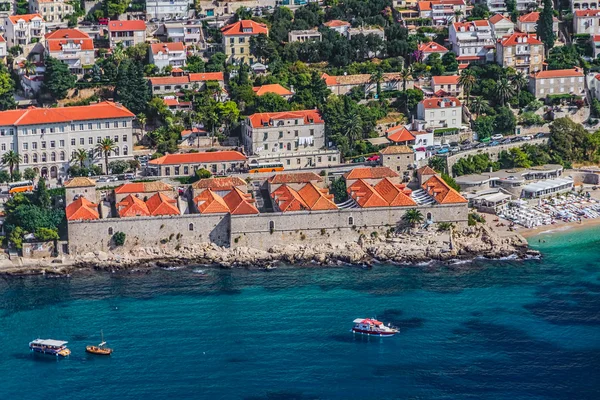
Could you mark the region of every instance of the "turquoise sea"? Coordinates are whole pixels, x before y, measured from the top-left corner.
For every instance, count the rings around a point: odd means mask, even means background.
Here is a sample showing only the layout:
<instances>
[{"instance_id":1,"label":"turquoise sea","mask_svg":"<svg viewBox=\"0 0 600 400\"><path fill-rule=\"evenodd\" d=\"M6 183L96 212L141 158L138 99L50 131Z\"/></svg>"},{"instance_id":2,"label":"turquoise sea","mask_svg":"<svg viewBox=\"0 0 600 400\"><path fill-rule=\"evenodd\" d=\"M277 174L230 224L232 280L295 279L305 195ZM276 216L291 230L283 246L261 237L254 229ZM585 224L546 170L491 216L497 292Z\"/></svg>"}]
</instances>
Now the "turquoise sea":
<instances>
[{"instance_id":1,"label":"turquoise sea","mask_svg":"<svg viewBox=\"0 0 600 400\"><path fill-rule=\"evenodd\" d=\"M15 278L0 280L0 399L78 399L95 400L126 399L430 399L600 399L600 227L586 230L548 234L531 239L533 245L544 253L543 259L524 262L479 260L472 263L413 265L377 265L368 270L355 267L281 267L274 271L205 269L207 276L203 278L196 268L154 271L150 274L83 273L69 279ZM349 333L354 318L371 316L401 326L401 333L393 338L367 338ZM67 360L30 354L27 342L38 337L68 340L73 354ZM98 344L101 330L115 352L109 359L85 354L85 344Z\"/></svg>"}]
</instances>

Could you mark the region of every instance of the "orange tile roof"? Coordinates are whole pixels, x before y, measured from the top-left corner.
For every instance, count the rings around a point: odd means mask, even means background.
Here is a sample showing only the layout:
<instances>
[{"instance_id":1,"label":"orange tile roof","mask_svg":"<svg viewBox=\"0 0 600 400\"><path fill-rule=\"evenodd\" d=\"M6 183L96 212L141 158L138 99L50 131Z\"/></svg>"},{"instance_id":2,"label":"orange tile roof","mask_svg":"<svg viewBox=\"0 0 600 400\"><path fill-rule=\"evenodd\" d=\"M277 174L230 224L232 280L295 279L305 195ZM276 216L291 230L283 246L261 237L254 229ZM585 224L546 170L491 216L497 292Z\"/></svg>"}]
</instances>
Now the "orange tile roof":
<instances>
[{"instance_id":1,"label":"orange tile roof","mask_svg":"<svg viewBox=\"0 0 600 400\"><path fill-rule=\"evenodd\" d=\"M245 162L248 158L239 152L235 151L217 151L215 152L187 153L171 154L152 160L149 163L153 165L168 165L191 164L206 163L217 162L234 161Z\"/></svg>"},{"instance_id":2,"label":"orange tile roof","mask_svg":"<svg viewBox=\"0 0 600 400\"><path fill-rule=\"evenodd\" d=\"M411 154L415 152L412 149L405 145L391 145L386 147L379 151L379 153L386 155L401 154Z\"/></svg>"},{"instance_id":3,"label":"orange tile roof","mask_svg":"<svg viewBox=\"0 0 600 400\"><path fill-rule=\"evenodd\" d=\"M575 14L577 17L581 17L598 16L600 13L600 9L588 9L584 10L575 10Z\"/></svg>"},{"instance_id":4,"label":"orange tile roof","mask_svg":"<svg viewBox=\"0 0 600 400\"><path fill-rule=\"evenodd\" d=\"M109 21L108 28L108 32L131 31L146 31L146 23L142 20L115 20L113 21Z\"/></svg>"},{"instance_id":5,"label":"orange tile roof","mask_svg":"<svg viewBox=\"0 0 600 400\"><path fill-rule=\"evenodd\" d=\"M467 32L472 27L489 27L489 21L487 20L477 20L473 21L455 22L453 24L455 31L460 32L460 29L464 27Z\"/></svg>"},{"instance_id":6,"label":"orange tile roof","mask_svg":"<svg viewBox=\"0 0 600 400\"><path fill-rule=\"evenodd\" d=\"M535 11L530 13L523 15L519 17L519 22L526 23L528 23L537 22L539 18L540 13ZM559 21L556 17L552 17L554 22L558 22Z\"/></svg>"},{"instance_id":7,"label":"orange tile roof","mask_svg":"<svg viewBox=\"0 0 600 400\"><path fill-rule=\"evenodd\" d=\"M27 109L19 110L12 110L0 112L0 125L15 125L17 126L79 121L100 119L121 118L133 118L136 116L124 107L115 103L109 102L103 102L86 106L63 107L53 108L41 108L31 107Z\"/></svg>"},{"instance_id":8,"label":"orange tile roof","mask_svg":"<svg viewBox=\"0 0 600 400\"><path fill-rule=\"evenodd\" d=\"M92 187L96 187L96 181L90 178L84 177L75 177L70 180L65 182L64 185L65 188Z\"/></svg>"},{"instance_id":9,"label":"orange tile roof","mask_svg":"<svg viewBox=\"0 0 600 400\"><path fill-rule=\"evenodd\" d=\"M465 4L464 0L435 0L431 1L419 1L418 4L418 9L421 11L428 11L432 10L432 5L442 5L446 4L451 5L463 5Z\"/></svg>"},{"instance_id":10,"label":"orange tile roof","mask_svg":"<svg viewBox=\"0 0 600 400\"><path fill-rule=\"evenodd\" d=\"M335 204L333 200L334 196L329 193L328 189L324 189L318 188L314 183L310 182L297 191L298 193L310 210L316 211L319 210L330 210L339 208Z\"/></svg>"},{"instance_id":11,"label":"orange tile roof","mask_svg":"<svg viewBox=\"0 0 600 400\"><path fill-rule=\"evenodd\" d=\"M294 190L285 184L283 184L270 194L279 211L284 212L307 210L311 209L306 203L302 197Z\"/></svg>"},{"instance_id":12,"label":"orange tile roof","mask_svg":"<svg viewBox=\"0 0 600 400\"><path fill-rule=\"evenodd\" d=\"M169 197L164 194L159 192L150 197L146 202L147 207L150 213L150 215L155 216L180 215L180 212L177 206L177 200Z\"/></svg>"},{"instance_id":13,"label":"orange tile roof","mask_svg":"<svg viewBox=\"0 0 600 400\"><path fill-rule=\"evenodd\" d=\"M531 74L532 77L536 79L550 78L571 77L583 77L584 75L582 71L578 68L571 68L573 69L550 70L542 71L535 73Z\"/></svg>"},{"instance_id":14,"label":"orange tile roof","mask_svg":"<svg viewBox=\"0 0 600 400\"><path fill-rule=\"evenodd\" d=\"M442 108L443 103L445 108L451 107L461 107L461 102L457 98L453 97L447 97L441 98L433 97L435 98L425 99L421 101L425 109ZM454 106L452 105L453 101L455 104Z\"/></svg>"},{"instance_id":15,"label":"orange tile roof","mask_svg":"<svg viewBox=\"0 0 600 400\"><path fill-rule=\"evenodd\" d=\"M448 185L445 181L438 176L434 175L422 184L422 188L439 204L467 203L467 200L463 197L455 190Z\"/></svg>"},{"instance_id":16,"label":"orange tile roof","mask_svg":"<svg viewBox=\"0 0 600 400\"><path fill-rule=\"evenodd\" d=\"M236 187L234 187L223 199L229 208L231 214L236 215L257 214L259 213L258 209L254 206L254 200L250 194L246 194Z\"/></svg>"},{"instance_id":17,"label":"orange tile roof","mask_svg":"<svg viewBox=\"0 0 600 400\"><path fill-rule=\"evenodd\" d=\"M505 20L512 23L512 22L510 19L499 13L496 14L489 18L489 21L493 24L495 24L503 20Z\"/></svg>"},{"instance_id":18,"label":"orange tile roof","mask_svg":"<svg viewBox=\"0 0 600 400\"><path fill-rule=\"evenodd\" d=\"M418 50L423 52L424 53L443 53L448 52L448 49L441 45L435 42L431 41L432 42L423 43L419 45Z\"/></svg>"},{"instance_id":19,"label":"orange tile roof","mask_svg":"<svg viewBox=\"0 0 600 400\"><path fill-rule=\"evenodd\" d=\"M172 186L161 181L154 181L150 182L136 182L126 183L121 185L114 189L115 194L150 193L162 191L169 191L174 190Z\"/></svg>"},{"instance_id":20,"label":"orange tile roof","mask_svg":"<svg viewBox=\"0 0 600 400\"><path fill-rule=\"evenodd\" d=\"M293 93L289 90L279 84L267 84L269 85L264 85L256 87L253 87L253 91L255 92L257 96L261 96L267 93L273 93L282 96L291 96Z\"/></svg>"},{"instance_id":21,"label":"orange tile roof","mask_svg":"<svg viewBox=\"0 0 600 400\"><path fill-rule=\"evenodd\" d=\"M325 124L319 111L315 109L316 110L305 110L291 111L268 113L256 113L249 116L249 120L252 127L257 128L266 126L264 125L271 126L273 120L292 119L296 119L303 120L305 124L311 123L314 124Z\"/></svg>"},{"instance_id":22,"label":"orange tile roof","mask_svg":"<svg viewBox=\"0 0 600 400\"><path fill-rule=\"evenodd\" d=\"M350 26L351 24L348 22L340 20L330 20L332 21L325 22L324 25L331 28L334 27Z\"/></svg>"},{"instance_id":23,"label":"orange tile roof","mask_svg":"<svg viewBox=\"0 0 600 400\"><path fill-rule=\"evenodd\" d=\"M120 217L122 218L127 217L146 216L150 216L150 212L145 202L138 198L132 195L129 195L122 200L122 201L117 203L116 207Z\"/></svg>"},{"instance_id":24,"label":"orange tile roof","mask_svg":"<svg viewBox=\"0 0 600 400\"><path fill-rule=\"evenodd\" d=\"M204 73L191 73L188 75L191 83L192 82L217 81L223 81L224 79L224 73L222 72L206 72Z\"/></svg>"},{"instance_id":25,"label":"orange tile roof","mask_svg":"<svg viewBox=\"0 0 600 400\"><path fill-rule=\"evenodd\" d=\"M207 131L203 129L197 128L193 128L190 130L183 130L181 133L182 138L185 138L193 134L198 134L202 135L203 134L207 134Z\"/></svg>"},{"instance_id":26,"label":"orange tile roof","mask_svg":"<svg viewBox=\"0 0 600 400\"><path fill-rule=\"evenodd\" d=\"M209 189L221 191L228 190L232 190L233 187L246 186L247 182L238 177L234 176L230 176L228 177L222 177L214 178L202 179L192 184L192 189Z\"/></svg>"},{"instance_id":27,"label":"orange tile roof","mask_svg":"<svg viewBox=\"0 0 600 400\"><path fill-rule=\"evenodd\" d=\"M415 137L406 127L399 125L386 130L387 138L391 141L398 143L411 141L416 139Z\"/></svg>"},{"instance_id":28,"label":"orange tile roof","mask_svg":"<svg viewBox=\"0 0 600 400\"><path fill-rule=\"evenodd\" d=\"M365 182L361 179L359 179L346 189L348 193L361 208L384 207L390 206L389 204L372 186Z\"/></svg>"},{"instance_id":29,"label":"orange tile roof","mask_svg":"<svg viewBox=\"0 0 600 400\"><path fill-rule=\"evenodd\" d=\"M2 43L6 42L6 41L2 35L0 35L0 43Z\"/></svg>"},{"instance_id":30,"label":"orange tile roof","mask_svg":"<svg viewBox=\"0 0 600 400\"><path fill-rule=\"evenodd\" d=\"M432 168L427 165L418 169L417 168L417 173L421 175L434 175L437 173Z\"/></svg>"},{"instance_id":31,"label":"orange tile roof","mask_svg":"<svg viewBox=\"0 0 600 400\"><path fill-rule=\"evenodd\" d=\"M415 206L416 202L410 197L412 191L403 184L395 184L390 180L388 178L384 178L374 186L374 189L388 202L389 206Z\"/></svg>"},{"instance_id":32,"label":"orange tile roof","mask_svg":"<svg viewBox=\"0 0 600 400\"><path fill-rule=\"evenodd\" d=\"M71 221L82 220L95 220L99 219L98 205L91 202L84 197L80 197L74 201L67 206L65 211L67 220Z\"/></svg>"},{"instance_id":33,"label":"orange tile roof","mask_svg":"<svg viewBox=\"0 0 600 400\"><path fill-rule=\"evenodd\" d=\"M63 39L67 38L72 39L88 39L91 37L86 33L81 31L81 30L73 28L62 28L45 34L45 39Z\"/></svg>"},{"instance_id":34,"label":"orange tile roof","mask_svg":"<svg viewBox=\"0 0 600 400\"><path fill-rule=\"evenodd\" d=\"M187 50L183 42L170 42L168 43L157 43L151 44L151 49L152 53L156 55L162 52L162 53L177 52L181 52Z\"/></svg>"},{"instance_id":35,"label":"orange tile roof","mask_svg":"<svg viewBox=\"0 0 600 400\"><path fill-rule=\"evenodd\" d=\"M264 24L260 23L250 20L242 20L223 27L221 31L224 36L237 35L254 35L263 34L268 35L268 27Z\"/></svg>"},{"instance_id":36,"label":"orange tile roof","mask_svg":"<svg viewBox=\"0 0 600 400\"><path fill-rule=\"evenodd\" d=\"M79 44L82 50L94 50L94 46L92 38L87 34L77 29L59 29L55 31L44 35L47 43L48 50L52 52L55 51L62 51L62 47L64 44L71 43Z\"/></svg>"},{"instance_id":37,"label":"orange tile roof","mask_svg":"<svg viewBox=\"0 0 600 400\"><path fill-rule=\"evenodd\" d=\"M210 189L205 189L199 195L194 198L194 202L198 209L201 214L218 213L229 213L230 211L229 207L225 202L223 198L215 193Z\"/></svg>"},{"instance_id":38,"label":"orange tile roof","mask_svg":"<svg viewBox=\"0 0 600 400\"><path fill-rule=\"evenodd\" d=\"M29 22L33 19L37 17L43 19L42 15L35 13L37 14L29 14L19 15L9 16L10 21L14 24L18 23L18 21L23 20L28 23Z\"/></svg>"},{"instance_id":39,"label":"orange tile roof","mask_svg":"<svg viewBox=\"0 0 600 400\"><path fill-rule=\"evenodd\" d=\"M457 75L452 75L450 76L434 76L432 77L432 81L434 85L445 84L451 84L458 85L459 80L459 76Z\"/></svg>"},{"instance_id":40,"label":"orange tile roof","mask_svg":"<svg viewBox=\"0 0 600 400\"><path fill-rule=\"evenodd\" d=\"M537 39L537 34L531 34L516 32L512 34L505 36L499 40L500 45L504 47L511 46L516 46L514 45L525 43L537 45L542 45L541 41ZM523 40L524 38L528 42L518 42L518 40Z\"/></svg>"},{"instance_id":41,"label":"orange tile roof","mask_svg":"<svg viewBox=\"0 0 600 400\"><path fill-rule=\"evenodd\" d=\"M335 76L331 76L325 73L323 73L321 77L321 79L324 79L327 86L332 86L337 84L337 80Z\"/></svg>"},{"instance_id":42,"label":"orange tile roof","mask_svg":"<svg viewBox=\"0 0 600 400\"><path fill-rule=\"evenodd\" d=\"M299 172L297 173L283 173L274 175L268 179L268 182L272 184L300 183L318 182L322 182L322 178L314 172Z\"/></svg>"},{"instance_id":43,"label":"orange tile roof","mask_svg":"<svg viewBox=\"0 0 600 400\"><path fill-rule=\"evenodd\" d=\"M346 180L361 179L381 179L387 177L398 177L399 175L388 167L363 167L355 168L343 175Z\"/></svg>"},{"instance_id":44,"label":"orange tile roof","mask_svg":"<svg viewBox=\"0 0 600 400\"><path fill-rule=\"evenodd\" d=\"M188 75L180 76L174 76L158 77L148 78L152 85L173 85L191 83L195 82L216 81L224 81L224 76L223 72L215 72L213 73L192 73Z\"/></svg>"}]
</instances>

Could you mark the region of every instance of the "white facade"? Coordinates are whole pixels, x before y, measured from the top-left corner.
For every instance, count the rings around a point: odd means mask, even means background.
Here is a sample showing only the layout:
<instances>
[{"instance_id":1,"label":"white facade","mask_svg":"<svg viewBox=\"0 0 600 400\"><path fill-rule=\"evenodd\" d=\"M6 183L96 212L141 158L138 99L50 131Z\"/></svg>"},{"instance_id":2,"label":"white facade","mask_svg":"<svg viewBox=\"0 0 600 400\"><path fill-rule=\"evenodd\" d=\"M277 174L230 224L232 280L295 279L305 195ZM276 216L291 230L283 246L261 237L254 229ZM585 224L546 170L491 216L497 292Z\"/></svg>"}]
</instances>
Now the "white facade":
<instances>
[{"instance_id":1,"label":"white facade","mask_svg":"<svg viewBox=\"0 0 600 400\"><path fill-rule=\"evenodd\" d=\"M150 18L165 19L172 19L176 17L188 17L190 0L146 0L146 11Z\"/></svg>"},{"instance_id":2,"label":"white facade","mask_svg":"<svg viewBox=\"0 0 600 400\"><path fill-rule=\"evenodd\" d=\"M600 10L579 10L575 11L573 18L573 26L574 34L588 34L593 35L600 34Z\"/></svg>"},{"instance_id":3,"label":"white facade","mask_svg":"<svg viewBox=\"0 0 600 400\"><path fill-rule=\"evenodd\" d=\"M40 41L44 36L46 32L44 19L38 14L30 14L24 15L12 16L4 20L5 26L5 37L8 47L19 46L23 47L37 41Z\"/></svg>"},{"instance_id":4,"label":"white facade","mask_svg":"<svg viewBox=\"0 0 600 400\"><path fill-rule=\"evenodd\" d=\"M492 32L494 39L497 39L510 34L514 33L515 29L515 24L509 19L505 17L501 14L497 14L489 18L490 25L492 29Z\"/></svg>"},{"instance_id":5,"label":"white facade","mask_svg":"<svg viewBox=\"0 0 600 400\"><path fill-rule=\"evenodd\" d=\"M29 0L29 11L32 13L39 13L48 24L56 24L62 22L65 17L71 15L73 12L73 6L62 0Z\"/></svg>"},{"instance_id":6,"label":"white facade","mask_svg":"<svg viewBox=\"0 0 600 400\"><path fill-rule=\"evenodd\" d=\"M150 63L155 64L158 68L163 69L168 66L177 67L181 67L185 66L186 60L186 50L185 45L181 42L175 42L171 43L164 43L152 44L150 48Z\"/></svg>"},{"instance_id":7,"label":"white facade","mask_svg":"<svg viewBox=\"0 0 600 400\"><path fill-rule=\"evenodd\" d=\"M194 44L198 44L204 41L202 29L202 24L166 23L164 23L159 29L159 35L165 36L165 41L170 42L182 42L187 45Z\"/></svg>"},{"instance_id":8,"label":"white facade","mask_svg":"<svg viewBox=\"0 0 600 400\"><path fill-rule=\"evenodd\" d=\"M146 25L144 21L138 20L129 20L125 21L115 20L109 22L108 31L110 42L110 47L114 48L119 42L125 47L130 47L146 41Z\"/></svg>"},{"instance_id":9,"label":"white facade","mask_svg":"<svg viewBox=\"0 0 600 400\"><path fill-rule=\"evenodd\" d=\"M452 45L452 50L460 60L461 57L476 57L484 61L493 61L495 42L489 21L485 20L478 20L469 22L457 22L451 25L449 29L449 40Z\"/></svg>"},{"instance_id":10,"label":"white facade","mask_svg":"<svg viewBox=\"0 0 600 400\"><path fill-rule=\"evenodd\" d=\"M436 98L426 99L420 102L417 107L417 115L418 119L425 122L427 129L450 128L460 128L462 125L462 105L458 99L451 97L446 97L444 98Z\"/></svg>"}]
</instances>

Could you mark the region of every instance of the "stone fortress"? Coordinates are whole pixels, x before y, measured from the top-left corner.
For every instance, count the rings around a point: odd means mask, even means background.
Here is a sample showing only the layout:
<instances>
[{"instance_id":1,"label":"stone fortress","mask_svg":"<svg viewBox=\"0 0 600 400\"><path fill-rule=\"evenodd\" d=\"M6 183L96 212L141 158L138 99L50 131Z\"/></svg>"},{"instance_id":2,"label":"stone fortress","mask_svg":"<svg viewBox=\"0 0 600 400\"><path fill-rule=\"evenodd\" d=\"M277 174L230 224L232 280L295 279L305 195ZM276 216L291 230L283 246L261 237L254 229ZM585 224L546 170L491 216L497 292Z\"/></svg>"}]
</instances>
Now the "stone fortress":
<instances>
[{"instance_id":1,"label":"stone fortress","mask_svg":"<svg viewBox=\"0 0 600 400\"><path fill-rule=\"evenodd\" d=\"M79 255L91 252L116 250L113 236L118 232L124 232L126 239L122 249L130 250L140 246L177 250L180 246L202 243L209 243L228 248L244 247L266 250L278 245L357 242L361 236L383 235L406 225L402 218L408 210L417 208L423 216L422 226L450 221L456 225L466 225L468 218L468 203L460 194L450 187L429 167L419 169L412 189L403 184L399 175L387 167L368 168L356 168L345 174L348 197L347 201L336 205L323 178L311 172L279 173L264 181L254 181L252 185L236 176L202 179L187 187L176 189L161 181L126 183L114 189L101 190L91 178L75 178L65 183L66 213L68 224L69 254Z\"/></svg>"}]
</instances>

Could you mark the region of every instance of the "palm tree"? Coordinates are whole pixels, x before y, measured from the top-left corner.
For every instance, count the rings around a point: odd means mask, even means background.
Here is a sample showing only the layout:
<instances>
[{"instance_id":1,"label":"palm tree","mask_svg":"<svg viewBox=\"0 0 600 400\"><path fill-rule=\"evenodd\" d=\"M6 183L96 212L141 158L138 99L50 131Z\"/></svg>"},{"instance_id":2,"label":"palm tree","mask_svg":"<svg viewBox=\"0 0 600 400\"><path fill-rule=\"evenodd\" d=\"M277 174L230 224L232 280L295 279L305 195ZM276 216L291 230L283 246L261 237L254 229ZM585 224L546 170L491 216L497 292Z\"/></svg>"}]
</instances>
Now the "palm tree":
<instances>
[{"instance_id":1,"label":"palm tree","mask_svg":"<svg viewBox=\"0 0 600 400\"><path fill-rule=\"evenodd\" d=\"M494 88L495 95L501 106L504 106L507 101L515 94L515 90L507 78L501 78L496 84Z\"/></svg>"},{"instance_id":2,"label":"palm tree","mask_svg":"<svg viewBox=\"0 0 600 400\"><path fill-rule=\"evenodd\" d=\"M402 220L409 224L413 227L415 227L424 220L423 215L418 209L413 208L408 210L407 211L402 218Z\"/></svg>"},{"instance_id":3,"label":"palm tree","mask_svg":"<svg viewBox=\"0 0 600 400\"><path fill-rule=\"evenodd\" d=\"M461 85L465 93L466 99L467 99L466 104L468 108L470 94L473 87L477 80L477 79L473 70L467 69L462 71L462 72L458 80L459 85Z\"/></svg>"},{"instance_id":4,"label":"palm tree","mask_svg":"<svg viewBox=\"0 0 600 400\"><path fill-rule=\"evenodd\" d=\"M84 166L84 163L88 160L89 156L87 150L83 149L78 149L73 155L72 161L77 162L78 162L81 168L85 167Z\"/></svg>"},{"instance_id":5,"label":"palm tree","mask_svg":"<svg viewBox=\"0 0 600 400\"><path fill-rule=\"evenodd\" d=\"M447 164L446 158L438 156L432 156L428 161L428 165L437 172L440 173L446 172Z\"/></svg>"},{"instance_id":6,"label":"palm tree","mask_svg":"<svg viewBox=\"0 0 600 400\"><path fill-rule=\"evenodd\" d=\"M476 96L473 100L470 107L470 111L478 116L482 114L489 106L489 102L486 100L481 96Z\"/></svg>"},{"instance_id":7,"label":"palm tree","mask_svg":"<svg viewBox=\"0 0 600 400\"><path fill-rule=\"evenodd\" d=\"M514 87L516 94L517 100L520 93L520 91L528 86L528 81L527 77L520 71L511 77L511 82Z\"/></svg>"},{"instance_id":8,"label":"palm tree","mask_svg":"<svg viewBox=\"0 0 600 400\"><path fill-rule=\"evenodd\" d=\"M9 171L11 179L12 181L13 177L13 171L16 166L18 170L18 166L22 161L22 156L12 150L11 150L2 155L2 156L0 160L2 164L6 165L9 167Z\"/></svg>"},{"instance_id":9,"label":"palm tree","mask_svg":"<svg viewBox=\"0 0 600 400\"><path fill-rule=\"evenodd\" d=\"M33 62L29 60L25 60L24 62L23 60L23 69L25 73L26 76L33 75L36 73L36 66Z\"/></svg>"},{"instance_id":10,"label":"palm tree","mask_svg":"<svg viewBox=\"0 0 600 400\"><path fill-rule=\"evenodd\" d=\"M410 66L402 69L399 74L399 77L402 81L403 89L403 93L405 105L405 111L406 111L405 115L408 116L410 112L408 106L408 94L406 91L406 87L407 81L413 78L412 75L412 69Z\"/></svg>"},{"instance_id":11,"label":"palm tree","mask_svg":"<svg viewBox=\"0 0 600 400\"><path fill-rule=\"evenodd\" d=\"M381 68L377 68L377 70L371 75L370 80L371 82L376 84L376 90L378 100L380 98L381 88L381 82L383 82L383 72Z\"/></svg>"},{"instance_id":12,"label":"palm tree","mask_svg":"<svg viewBox=\"0 0 600 400\"><path fill-rule=\"evenodd\" d=\"M345 134L349 139L351 146L358 140L362 138L363 130L363 124L361 116L358 112L354 111L348 117L348 122L345 127Z\"/></svg>"},{"instance_id":13,"label":"palm tree","mask_svg":"<svg viewBox=\"0 0 600 400\"><path fill-rule=\"evenodd\" d=\"M112 51L112 56L117 65L117 69L119 67L121 62L126 58L126 55L122 45L117 45Z\"/></svg>"},{"instance_id":14,"label":"palm tree","mask_svg":"<svg viewBox=\"0 0 600 400\"><path fill-rule=\"evenodd\" d=\"M100 141L96 146L96 150L100 156L104 155L106 171L106 175L107 174L109 173L108 166L108 157L112 151L114 151L117 147L115 143L112 139L108 138L105 138Z\"/></svg>"}]
</instances>

